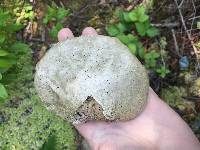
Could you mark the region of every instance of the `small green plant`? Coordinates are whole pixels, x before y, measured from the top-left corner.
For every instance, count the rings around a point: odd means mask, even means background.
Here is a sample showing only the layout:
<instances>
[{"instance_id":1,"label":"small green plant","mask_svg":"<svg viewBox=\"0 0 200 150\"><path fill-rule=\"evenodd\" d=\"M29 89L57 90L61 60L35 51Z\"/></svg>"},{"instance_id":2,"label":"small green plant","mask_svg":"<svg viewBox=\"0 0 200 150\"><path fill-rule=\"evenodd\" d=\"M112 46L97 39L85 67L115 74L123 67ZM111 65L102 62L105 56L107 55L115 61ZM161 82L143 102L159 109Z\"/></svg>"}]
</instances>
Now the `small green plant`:
<instances>
[{"instance_id":1,"label":"small green plant","mask_svg":"<svg viewBox=\"0 0 200 150\"><path fill-rule=\"evenodd\" d=\"M1 82L0 84L0 100L3 100L7 98L8 96L7 92L3 84ZM0 81L2 78L2 74L0 74Z\"/></svg>"},{"instance_id":2,"label":"small green plant","mask_svg":"<svg viewBox=\"0 0 200 150\"><path fill-rule=\"evenodd\" d=\"M29 3L25 3L21 6L23 7L17 6L13 11L13 12L15 15L16 19L16 23L18 24L22 24L26 25L28 22L29 21L33 21L33 20L35 16L33 9L33 5L32 7Z\"/></svg>"},{"instance_id":3,"label":"small green plant","mask_svg":"<svg viewBox=\"0 0 200 150\"><path fill-rule=\"evenodd\" d=\"M150 49L145 48L142 42L143 40L144 39L156 37L158 34L159 36L159 30L151 25L149 16L145 13L145 8L142 6L138 6L138 7L129 12L124 11L122 10L118 10L117 13L117 18L118 18L116 23L108 26L106 28L107 33L111 36L116 37L130 49L130 51L142 61L143 61L147 69L151 69L158 73L161 77L167 76L165 75L169 73L169 72L167 68L165 68L165 72L163 71L164 69L162 66L158 65L159 60L161 59L161 55L158 51Z\"/></svg>"},{"instance_id":4,"label":"small green plant","mask_svg":"<svg viewBox=\"0 0 200 150\"><path fill-rule=\"evenodd\" d=\"M29 48L28 45L27 45L16 40L15 35L17 31L21 30L24 26L15 22L17 21L13 18L11 13L7 11L4 11L0 10L0 81L1 79L0 88L0 100L2 100L6 99L8 95L5 88L3 84L6 80L7 77L3 75L17 62L17 55L16 57L13 53L14 50L18 51L23 52L23 50L27 50Z\"/></svg>"},{"instance_id":5,"label":"small green plant","mask_svg":"<svg viewBox=\"0 0 200 150\"><path fill-rule=\"evenodd\" d=\"M167 74L169 74L170 73L169 68L168 70L165 66L162 66L156 70L156 72L161 76L159 77L165 78Z\"/></svg>"},{"instance_id":6,"label":"small green plant","mask_svg":"<svg viewBox=\"0 0 200 150\"><path fill-rule=\"evenodd\" d=\"M52 38L55 39L57 36L58 31L63 28L63 24L61 23L63 19L69 15L70 13L69 9L62 8L52 7L48 6L47 11L47 13L43 19L43 23L46 25L50 24L51 23L55 24L53 26L53 28L52 26L50 30L49 28L49 33Z\"/></svg>"},{"instance_id":7,"label":"small green plant","mask_svg":"<svg viewBox=\"0 0 200 150\"><path fill-rule=\"evenodd\" d=\"M155 68L157 64L156 65L157 61L157 60L160 56L160 54L158 53L154 50L152 51L148 53L147 52L145 56L144 57L145 63L147 67L148 68Z\"/></svg>"}]
</instances>

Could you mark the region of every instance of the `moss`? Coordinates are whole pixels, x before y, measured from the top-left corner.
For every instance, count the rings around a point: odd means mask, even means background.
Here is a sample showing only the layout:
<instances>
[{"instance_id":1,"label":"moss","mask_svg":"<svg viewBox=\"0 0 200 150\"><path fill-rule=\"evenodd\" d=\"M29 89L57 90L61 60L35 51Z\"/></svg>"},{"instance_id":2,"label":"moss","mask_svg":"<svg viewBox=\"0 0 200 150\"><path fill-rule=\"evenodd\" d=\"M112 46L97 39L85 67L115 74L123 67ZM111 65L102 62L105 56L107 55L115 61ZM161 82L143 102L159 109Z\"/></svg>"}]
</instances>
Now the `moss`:
<instances>
[{"instance_id":1,"label":"moss","mask_svg":"<svg viewBox=\"0 0 200 150\"><path fill-rule=\"evenodd\" d=\"M169 104L171 107L176 108L177 108L182 111L190 110L194 110L195 105L194 104L193 102L187 101L183 98L186 97L187 97L187 90L183 87L170 86L170 87L162 89L161 94L161 98L165 100L167 104Z\"/></svg>"},{"instance_id":2,"label":"moss","mask_svg":"<svg viewBox=\"0 0 200 150\"><path fill-rule=\"evenodd\" d=\"M196 96L200 97L200 77L196 79L194 83L190 89L190 92L195 96Z\"/></svg>"},{"instance_id":3,"label":"moss","mask_svg":"<svg viewBox=\"0 0 200 150\"><path fill-rule=\"evenodd\" d=\"M185 92L186 93L185 89L182 87L170 86L172 87L164 88L162 89L161 94L162 99L164 99L169 105L175 107L182 99L182 95L183 97Z\"/></svg>"},{"instance_id":4,"label":"moss","mask_svg":"<svg viewBox=\"0 0 200 150\"><path fill-rule=\"evenodd\" d=\"M67 123L60 118L49 112L42 106L34 88L33 81L33 74L34 64L33 66L31 51L27 51L26 53L21 54L16 51L16 55L20 57L19 58L17 65L12 68L12 74L11 72L7 74L7 78L15 76L14 80L11 80L7 87L10 96L9 100L4 105L0 106L0 110L4 113L4 118L8 118L4 122L0 122L0 149L10 150L11 149L23 150L24 149L39 149L47 140L50 135L55 134L57 143L56 145L56 149L76 149L75 144L75 133L72 127Z\"/></svg>"}]
</instances>

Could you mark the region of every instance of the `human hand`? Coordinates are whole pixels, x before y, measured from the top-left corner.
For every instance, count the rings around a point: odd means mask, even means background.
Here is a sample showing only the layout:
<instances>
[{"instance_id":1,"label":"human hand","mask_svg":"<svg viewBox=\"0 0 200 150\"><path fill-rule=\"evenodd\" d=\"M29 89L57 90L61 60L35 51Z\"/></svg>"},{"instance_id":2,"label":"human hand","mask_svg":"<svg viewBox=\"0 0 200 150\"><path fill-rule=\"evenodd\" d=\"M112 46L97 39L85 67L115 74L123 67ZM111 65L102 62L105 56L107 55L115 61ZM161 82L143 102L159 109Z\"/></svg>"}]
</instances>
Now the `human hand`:
<instances>
[{"instance_id":1,"label":"human hand","mask_svg":"<svg viewBox=\"0 0 200 150\"><path fill-rule=\"evenodd\" d=\"M200 145L197 139L188 126L175 112L156 95L152 89L149 90L148 102L143 112L139 116L132 120L123 122L114 122L110 123L101 121L93 121L78 125L75 126L79 132L88 142L92 149L97 150L126 150L141 149L139 150L148 149L159 149L163 150L167 149L174 150L178 149L185 150L200 150ZM71 30L67 28L61 30L58 34L58 40L61 41L67 38L74 38L73 34ZM92 36L97 34L93 28L89 27L83 30L82 36Z\"/></svg>"}]
</instances>

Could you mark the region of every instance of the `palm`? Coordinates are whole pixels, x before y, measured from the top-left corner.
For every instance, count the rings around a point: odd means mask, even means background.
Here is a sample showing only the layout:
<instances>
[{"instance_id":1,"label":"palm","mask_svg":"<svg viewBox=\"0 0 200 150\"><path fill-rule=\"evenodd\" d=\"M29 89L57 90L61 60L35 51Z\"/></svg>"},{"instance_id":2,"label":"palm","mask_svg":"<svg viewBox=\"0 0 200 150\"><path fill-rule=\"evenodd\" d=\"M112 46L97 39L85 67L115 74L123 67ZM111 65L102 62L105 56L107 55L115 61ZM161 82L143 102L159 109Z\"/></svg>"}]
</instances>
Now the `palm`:
<instances>
[{"instance_id":1,"label":"palm","mask_svg":"<svg viewBox=\"0 0 200 150\"><path fill-rule=\"evenodd\" d=\"M75 126L80 133L89 143L92 148L96 150L97 149L119 150L121 149L125 150L142 149L174 149L172 150L180 149L185 150L189 149L198 150L200 146L199 142L194 135L191 130L186 124L171 108L158 98L156 94L150 88L147 106L144 110L139 116L132 120L124 122L114 122L110 123L104 122L90 122L80 125ZM74 38L73 34L70 29L64 28L59 32L58 37L59 41L65 40L67 38ZM89 36L96 35L96 32L93 28L89 27L83 30L82 35Z\"/></svg>"},{"instance_id":2,"label":"palm","mask_svg":"<svg viewBox=\"0 0 200 150\"><path fill-rule=\"evenodd\" d=\"M160 138L166 138L166 140L169 140L167 136L163 136L167 132L171 135L178 138L182 137L183 139L187 138L187 133L182 131L188 131L188 127L170 107L160 100L154 92L151 89L149 93L148 103L145 109L139 116L132 120L124 122L115 122L111 123L101 122L91 122L80 125L76 127L81 134L86 138L89 143L94 149L98 149L99 145L103 149L102 147L106 147L110 149L124 149L125 146L128 149L155 149L157 144L160 140ZM192 141L189 138L187 142ZM177 148L181 148L180 147L179 143Z\"/></svg>"}]
</instances>

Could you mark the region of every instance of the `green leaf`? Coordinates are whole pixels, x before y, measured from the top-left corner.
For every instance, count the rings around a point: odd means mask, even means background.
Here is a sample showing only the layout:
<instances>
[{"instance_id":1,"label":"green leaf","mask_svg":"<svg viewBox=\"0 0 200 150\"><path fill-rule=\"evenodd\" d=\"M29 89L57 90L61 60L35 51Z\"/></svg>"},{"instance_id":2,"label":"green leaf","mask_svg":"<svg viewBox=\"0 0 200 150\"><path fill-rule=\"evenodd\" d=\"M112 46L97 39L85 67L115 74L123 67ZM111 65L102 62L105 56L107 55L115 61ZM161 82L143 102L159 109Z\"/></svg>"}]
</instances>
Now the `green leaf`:
<instances>
[{"instance_id":1,"label":"green leaf","mask_svg":"<svg viewBox=\"0 0 200 150\"><path fill-rule=\"evenodd\" d=\"M0 83L0 100L3 100L7 98L8 96L7 92L3 84Z\"/></svg>"},{"instance_id":2,"label":"green leaf","mask_svg":"<svg viewBox=\"0 0 200 150\"><path fill-rule=\"evenodd\" d=\"M0 58L0 68L10 68L13 64L13 62L8 61L10 60Z\"/></svg>"},{"instance_id":3,"label":"green leaf","mask_svg":"<svg viewBox=\"0 0 200 150\"><path fill-rule=\"evenodd\" d=\"M139 41L138 37L133 35L134 34L129 34L127 35L128 37L130 42L136 43L140 42Z\"/></svg>"},{"instance_id":4,"label":"green leaf","mask_svg":"<svg viewBox=\"0 0 200 150\"><path fill-rule=\"evenodd\" d=\"M136 55L137 53L137 48L135 44L131 43L129 45L128 43L128 47L132 53L132 54Z\"/></svg>"},{"instance_id":5,"label":"green leaf","mask_svg":"<svg viewBox=\"0 0 200 150\"><path fill-rule=\"evenodd\" d=\"M136 24L136 29L139 35L141 36L145 36L146 34L146 29L144 24L142 23L136 23L135 26Z\"/></svg>"},{"instance_id":6,"label":"green leaf","mask_svg":"<svg viewBox=\"0 0 200 150\"><path fill-rule=\"evenodd\" d=\"M56 17L57 13L57 9L49 6L48 7L47 13L49 16Z\"/></svg>"},{"instance_id":7,"label":"green leaf","mask_svg":"<svg viewBox=\"0 0 200 150\"><path fill-rule=\"evenodd\" d=\"M117 13L116 11L117 15L118 19L119 17L119 21L124 22L125 21L124 18L124 13L122 9L118 10L117 9Z\"/></svg>"},{"instance_id":8,"label":"green leaf","mask_svg":"<svg viewBox=\"0 0 200 150\"><path fill-rule=\"evenodd\" d=\"M153 50L153 51L146 53L144 57L146 65L149 67L150 67L154 68L156 65L157 60L160 56L160 54Z\"/></svg>"},{"instance_id":9,"label":"green leaf","mask_svg":"<svg viewBox=\"0 0 200 150\"><path fill-rule=\"evenodd\" d=\"M7 21L11 19L11 17L8 11L4 11L0 10L0 26L5 26Z\"/></svg>"},{"instance_id":10,"label":"green leaf","mask_svg":"<svg viewBox=\"0 0 200 150\"><path fill-rule=\"evenodd\" d=\"M33 6L29 5L28 5L24 7L25 9L25 11L29 11L33 10Z\"/></svg>"},{"instance_id":11,"label":"green leaf","mask_svg":"<svg viewBox=\"0 0 200 150\"><path fill-rule=\"evenodd\" d=\"M5 41L6 37L7 36L3 33L0 33L0 44L1 44Z\"/></svg>"},{"instance_id":12,"label":"green leaf","mask_svg":"<svg viewBox=\"0 0 200 150\"><path fill-rule=\"evenodd\" d=\"M5 28L7 32L15 32L20 30L24 28L24 25L21 24L17 24L13 23L15 24L10 24L5 27L7 28Z\"/></svg>"},{"instance_id":13,"label":"green leaf","mask_svg":"<svg viewBox=\"0 0 200 150\"><path fill-rule=\"evenodd\" d=\"M149 18L150 17L145 14L145 8L142 6L140 6L130 12L129 13L129 17L132 22L141 22L142 23L148 20Z\"/></svg>"},{"instance_id":14,"label":"green leaf","mask_svg":"<svg viewBox=\"0 0 200 150\"><path fill-rule=\"evenodd\" d=\"M145 14L145 7L144 6L140 6L136 8L135 11L136 11L138 16L141 16Z\"/></svg>"},{"instance_id":15,"label":"green leaf","mask_svg":"<svg viewBox=\"0 0 200 150\"><path fill-rule=\"evenodd\" d=\"M30 50L29 45L26 44L21 42L15 42L10 48L10 50L24 53L28 51L26 50L29 50L29 48Z\"/></svg>"},{"instance_id":16,"label":"green leaf","mask_svg":"<svg viewBox=\"0 0 200 150\"><path fill-rule=\"evenodd\" d=\"M145 21L147 22L141 23L137 22L139 23L135 23L136 27L136 29L139 35L141 36L145 36L148 29L149 29L150 25L149 21Z\"/></svg>"},{"instance_id":17,"label":"green leaf","mask_svg":"<svg viewBox=\"0 0 200 150\"><path fill-rule=\"evenodd\" d=\"M0 56L7 56L9 53L8 52L4 50L0 50Z\"/></svg>"},{"instance_id":18,"label":"green leaf","mask_svg":"<svg viewBox=\"0 0 200 150\"><path fill-rule=\"evenodd\" d=\"M128 12L125 12L124 11L123 16L125 22L131 22L131 19Z\"/></svg>"},{"instance_id":19,"label":"green leaf","mask_svg":"<svg viewBox=\"0 0 200 150\"><path fill-rule=\"evenodd\" d=\"M111 25L106 28L107 33L111 36L117 36L120 32L118 28L117 29L116 25Z\"/></svg>"},{"instance_id":20,"label":"green leaf","mask_svg":"<svg viewBox=\"0 0 200 150\"><path fill-rule=\"evenodd\" d=\"M138 20L138 21L143 23L144 22L148 20L149 18L149 16L145 15L141 16Z\"/></svg>"},{"instance_id":21,"label":"green leaf","mask_svg":"<svg viewBox=\"0 0 200 150\"><path fill-rule=\"evenodd\" d=\"M0 72L0 80L2 80L2 74Z\"/></svg>"},{"instance_id":22,"label":"green leaf","mask_svg":"<svg viewBox=\"0 0 200 150\"><path fill-rule=\"evenodd\" d=\"M142 44L143 43L138 42L137 45L137 51L140 58L144 59L145 54L145 50Z\"/></svg>"},{"instance_id":23,"label":"green leaf","mask_svg":"<svg viewBox=\"0 0 200 150\"><path fill-rule=\"evenodd\" d=\"M43 19L43 23L46 24L50 21L50 18L47 14Z\"/></svg>"},{"instance_id":24,"label":"green leaf","mask_svg":"<svg viewBox=\"0 0 200 150\"><path fill-rule=\"evenodd\" d=\"M159 30L157 28L153 27L149 28L147 31L147 35L150 37L154 37L158 35L159 35Z\"/></svg>"},{"instance_id":25,"label":"green leaf","mask_svg":"<svg viewBox=\"0 0 200 150\"><path fill-rule=\"evenodd\" d=\"M125 32L127 29L127 28L126 24L120 22L120 23L117 24L117 27L121 33Z\"/></svg>"},{"instance_id":26,"label":"green leaf","mask_svg":"<svg viewBox=\"0 0 200 150\"><path fill-rule=\"evenodd\" d=\"M69 15L69 9L59 8L57 12L57 16L56 17L59 21L63 19L65 19L63 18Z\"/></svg>"},{"instance_id":27,"label":"green leaf","mask_svg":"<svg viewBox=\"0 0 200 150\"><path fill-rule=\"evenodd\" d=\"M53 27L49 32L50 36L55 39L57 38L57 35L59 31L63 28L63 25L61 23L57 23L56 26Z\"/></svg>"},{"instance_id":28,"label":"green leaf","mask_svg":"<svg viewBox=\"0 0 200 150\"><path fill-rule=\"evenodd\" d=\"M169 72L171 71L164 66L160 66L162 67L156 70L156 71L159 75L160 76L163 78L165 78L167 74L171 73Z\"/></svg>"},{"instance_id":29,"label":"green leaf","mask_svg":"<svg viewBox=\"0 0 200 150\"><path fill-rule=\"evenodd\" d=\"M43 23L45 24L49 24L47 23L53 19L51 18L56 18L57 14L57 9L52 7L48 6L47 12L44 18L43 19Z\"/></svg>"},{"instance_id":30,"label":"green leaf","mask_svg":"<svg viewBox=\"0 0 200 150\"><path fill-rule=\"evenodd\" d=\"M128 15L130 19L132 22L136 22L138 19L138 18L137 14L135 10L134 10L130 12L129 11Z\"/></svg>"},{"instance_id":31,"label":"green leaf","mask_svg":"<svg viewBox=\"0 0 200 150\"><path fill-rule=\"evenodd\" d=\"M126 45L130 42L129 37L123 34L119 35L117 37L122 43Z\"/></svg>"}]
</instances>

